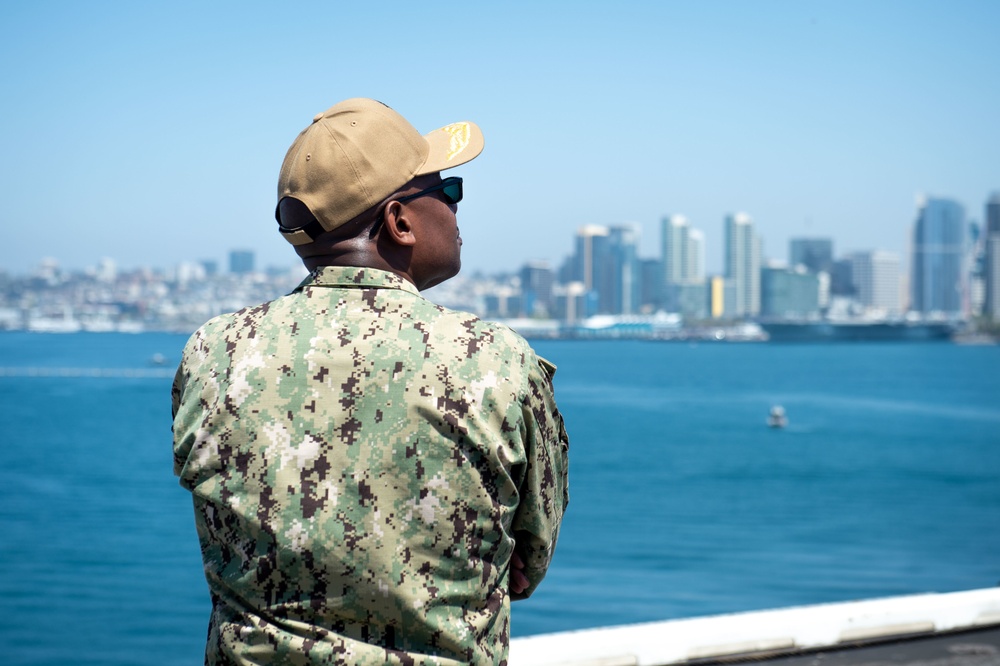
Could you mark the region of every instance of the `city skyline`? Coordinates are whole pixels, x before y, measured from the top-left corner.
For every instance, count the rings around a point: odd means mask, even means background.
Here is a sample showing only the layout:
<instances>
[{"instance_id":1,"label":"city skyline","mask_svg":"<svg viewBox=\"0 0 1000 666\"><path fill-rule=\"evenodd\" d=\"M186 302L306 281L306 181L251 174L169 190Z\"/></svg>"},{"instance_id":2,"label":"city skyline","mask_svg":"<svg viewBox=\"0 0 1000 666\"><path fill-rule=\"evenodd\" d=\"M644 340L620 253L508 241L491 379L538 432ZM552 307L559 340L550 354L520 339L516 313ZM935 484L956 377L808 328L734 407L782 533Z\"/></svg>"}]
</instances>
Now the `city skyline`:
<instances>
[{"instance_id":1,"label":"city skyline","mask_svg":"<svg viewBox=\"0 0 1000 666\"><path fill-rule=\"evenodd\" d=\"M967 241L971 242L971 224L978 225L980 235L987 232L988 220L977 216L959 201L951 197L930 197L919 194L915 201L912 219L905 230L906 250L900 251L861 243L844 248L837 243L833 235L821 233L791 235L786 239L783 250L765 251L765 247L774 248L776 244L767 237L752 214L742 210L727 214L718 220L720 243L718 247L706 246L704 227L696 225L687 216L680 213L663 214L657 221L654 238L642 237L640 224L625 222L592 223L573 229L567 228L563 244L568 248L564 253L547 257L533 258L488 269L467 265L464 244L462 273L481 273L499 275L517 273L524 265L541 262L557 268L580 251L579 236L581 232L588 235L599 229L629 228L640 251L636 257L641 260L657 260L666 262L669 277L665 277L666 282L697 281L711 275L726 275L731 269L727 268L727 229L734 220L753 227L758 256L755 262L761 266L776 264L793 267L804 262L795 256L797 244L823 242L834 259L848 259L852 255L888 252L898 257L902 267L909 268L914 234L921 219L925 201L945 201L954 203L964 212L963 223ZM233 253L251 252L257 271L294 269L301 266L301 261L294 253L284 262L266 262L269 252L260 252L257 248L234 245L207 249L197 255L186 256L174 261L146 264L121 262L120 258L107 255L94 256L79 264L68 265L55 256L41 256L23 271L11 271L0 264L0 272L15 276L29 275L44 265L51 264L63 271L74 272L99 269L102 262L111 260L119 270L147 269L172 270L179 266L209 262L223 265L232 258ZM685 267L675 275L668 266L682 256ZM1000 199L1000 191L995 191L984 204L984 211ZM678 250L677 241L691 245L691 249ZM715 254L718 261L705 260ZM677 228L683 231L679 237Z\"/></svg>"},{"instance_id":2,"label":"city skyline","mask_svg":"<svg viewBox=\"0 0 1000 666\"><path fill-rule=\"evenodd\" d=\"M22 274L47 256L76 269L110 255L122 266L170 265L197 256L221 257L231 246L253 249L263 265L290 266L296 257L275 232L273 214L277 171L287 146L315 113L348 96L370 96L390 104L424 133L454 120L472 119L483 127L487 145L482 157L456 171L466 179L466 197L460 207L466 269L496 272L539 259L556 262L571 251L571 233L581 225L638 225L642 257L657 254L661 217L680 213L705 234L707 272L721 272L724 216L745 211L765 240L762 256L781 259L792 237L831 237L840 252L880 248L905 256L918 194L955 199L980 223L984 202L1000 185L993 157L1000 152L1000 90L988 83L1000 78L1000 45L991 33L1000 20L1000 5L989 1L773 2L538 4L462 7L431 3L416 7L390 2L366 9L300 1L277 11L267 2L125 5L107 0L84 4L58 1L0 7L8 37L0 46L7 95L0 111L0 186L4 199L0 269ZM405 29L409 39L371 41L390 24ZM302 56L309 50L324 49L316 62Z\"/></svg>"}]
</instances>

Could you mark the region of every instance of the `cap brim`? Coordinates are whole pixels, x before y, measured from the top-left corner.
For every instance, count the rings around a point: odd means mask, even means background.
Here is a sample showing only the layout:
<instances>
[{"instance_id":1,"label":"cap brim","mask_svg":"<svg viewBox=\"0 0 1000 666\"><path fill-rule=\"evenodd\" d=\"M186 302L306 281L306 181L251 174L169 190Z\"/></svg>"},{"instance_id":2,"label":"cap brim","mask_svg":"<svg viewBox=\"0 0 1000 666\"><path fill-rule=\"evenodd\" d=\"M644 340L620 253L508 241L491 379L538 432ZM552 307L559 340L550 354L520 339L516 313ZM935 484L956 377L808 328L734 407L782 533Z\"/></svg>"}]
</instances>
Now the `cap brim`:
<instances>
[{"instance_id":1,"label":"cap brim","mask_svg":"<svg viewBox=\"0 0 1000 666\"><path fill-rule=\"evenodd\" d=\"M418 169L415 175L421 175L443 171L467 163L476 157L482 152L484 145L484 137L479 127L471 122L464 121L451 124L424 135L429 145L429 154L423 165Z\"/></svg>"}]
</instances>

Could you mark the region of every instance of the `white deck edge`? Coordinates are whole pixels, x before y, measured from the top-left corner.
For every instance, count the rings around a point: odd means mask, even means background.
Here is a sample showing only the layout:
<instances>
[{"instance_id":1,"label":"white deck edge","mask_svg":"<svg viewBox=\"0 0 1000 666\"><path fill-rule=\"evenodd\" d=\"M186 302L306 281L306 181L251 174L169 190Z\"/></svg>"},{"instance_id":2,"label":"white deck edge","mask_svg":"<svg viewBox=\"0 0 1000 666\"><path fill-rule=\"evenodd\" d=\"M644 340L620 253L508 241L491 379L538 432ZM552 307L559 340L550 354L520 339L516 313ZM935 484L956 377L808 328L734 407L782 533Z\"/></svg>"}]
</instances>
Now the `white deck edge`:
<instances>
[{"instance_id":1,"label":"white deck edge","mask_svg":"<svg viewBox=\"0 0 1000 666\"><path fill-rule=\"evenodd\" d=\"M539 635L512 639L509 658L509 666L661 666L684 663L693 659L776 650L823 649L854 641L920 633L954 631L1000 624L1000 591L1000 587L949 593L915 595L655 622Z\"/></svg>"}]
</instances>

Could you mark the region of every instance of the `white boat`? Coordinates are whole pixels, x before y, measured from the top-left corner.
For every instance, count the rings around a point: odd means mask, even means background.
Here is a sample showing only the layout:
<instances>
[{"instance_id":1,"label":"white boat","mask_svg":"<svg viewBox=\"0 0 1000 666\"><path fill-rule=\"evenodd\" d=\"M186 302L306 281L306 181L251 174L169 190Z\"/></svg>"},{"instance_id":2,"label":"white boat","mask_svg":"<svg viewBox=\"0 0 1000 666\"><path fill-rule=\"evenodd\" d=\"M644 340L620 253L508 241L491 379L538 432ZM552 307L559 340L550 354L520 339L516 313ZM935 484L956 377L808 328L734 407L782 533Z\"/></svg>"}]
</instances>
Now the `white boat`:
<instances>
[{"instance_id":1,"label":"white boat","mask_svg":"<svg viewBox=\"0 0 1000 666\"><path fill-rule=\"evenodd\" d=\"M781 405L776 405L771 408L768 418L768 425L772 428L784 428L787 424L787 418L784 409Z\"/></svg>"}]
</instances>

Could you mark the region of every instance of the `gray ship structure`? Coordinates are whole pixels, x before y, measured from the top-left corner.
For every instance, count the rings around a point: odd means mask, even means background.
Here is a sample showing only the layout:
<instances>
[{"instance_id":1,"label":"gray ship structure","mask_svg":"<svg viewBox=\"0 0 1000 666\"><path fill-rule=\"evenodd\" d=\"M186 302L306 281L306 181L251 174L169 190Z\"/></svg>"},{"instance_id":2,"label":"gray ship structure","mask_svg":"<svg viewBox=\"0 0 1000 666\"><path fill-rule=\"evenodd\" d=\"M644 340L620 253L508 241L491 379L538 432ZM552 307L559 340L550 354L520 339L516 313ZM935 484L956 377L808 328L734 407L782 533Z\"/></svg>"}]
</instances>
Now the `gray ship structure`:
<instances>
[{"instance_id":1,"label":"gray ship structure","mask_svg":"<svg viewBox=\"0 0 1000 666\"><path fill-rule=\"evenodd\" d=\"M874 320L823 320L815 321L763 320L758 323L771 342L914 342L949 341L958 330L958 325L952 322L942 321Z\"/></svg>"}]
</instances>

